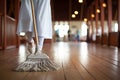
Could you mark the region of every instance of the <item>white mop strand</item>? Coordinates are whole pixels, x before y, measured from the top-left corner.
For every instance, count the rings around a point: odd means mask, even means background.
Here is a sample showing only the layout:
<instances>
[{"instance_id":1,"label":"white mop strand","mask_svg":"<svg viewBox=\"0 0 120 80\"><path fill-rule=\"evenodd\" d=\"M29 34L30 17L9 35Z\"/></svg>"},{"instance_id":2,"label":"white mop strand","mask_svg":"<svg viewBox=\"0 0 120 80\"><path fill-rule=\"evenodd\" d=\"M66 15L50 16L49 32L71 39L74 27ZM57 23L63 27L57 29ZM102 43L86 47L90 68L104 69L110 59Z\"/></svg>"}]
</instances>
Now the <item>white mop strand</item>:
<instances>
[{"instance_id":1,"label":"white mop strand","mask_svg":"<svg viewBox=\"0 0 120 80\"><path fill-rule=\"evenodd\" d=\"M39 52L38 51L35 55L34 52L32 55L27 49L26 47L26 53L29 55L25 58L27 59L22 63L17 66L14 70L14 71L23 72L39 72L54 71L59 69L59 68L58 64L57 64L50 60L49 55L48 57L45 53Z\"/></svg>"},{"instance_id":2,"label":"white mop strand","mask_svg":"<svg viewBox=\"0 0 120 80\"><path fill-rule=\"evenodd\" d=\"M21 72L28 72L26 71L31 72L33 71L40 72L53 71L58 69L58 65L50 60L51 59L45 58L41 58L37 59L39 58L35 59L36 58L32 59L34 58L30 59L26 59L28 60L24 62L19 65L15 70Z\"/></svg>"}]
</instances>

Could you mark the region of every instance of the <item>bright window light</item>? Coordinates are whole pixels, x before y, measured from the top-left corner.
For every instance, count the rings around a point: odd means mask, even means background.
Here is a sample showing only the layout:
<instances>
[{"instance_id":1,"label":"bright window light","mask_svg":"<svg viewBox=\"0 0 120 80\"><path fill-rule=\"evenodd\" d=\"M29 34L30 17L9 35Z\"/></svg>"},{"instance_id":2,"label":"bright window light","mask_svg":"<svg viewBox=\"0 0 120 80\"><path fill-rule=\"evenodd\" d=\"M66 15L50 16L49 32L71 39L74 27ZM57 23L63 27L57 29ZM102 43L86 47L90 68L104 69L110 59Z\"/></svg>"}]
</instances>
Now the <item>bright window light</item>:
<instances>
[{"instance_id":1,"label":"bright window light","mask_svg":"<svg viewBox=\"0 0 120 80\"><path fill-rule=\"evenodd\" d=\"M63 36L67 35L69 28L68 22L58 22L61 24L55 24L54 27L55 32L57 32L60 38L61 37L65 37Z\"/></svg>"},{"instance_id":2,"label":"bright window light","mask_svg":"<svg viewBox=\"0 0 120 80\"><path fill-rule=\"evenodd\" d=\"M21 36L25 36L25 32L21 32L20 35Z\"/></svg>"},{"instance_id":3,"label":"bright window light","mask_svg":"<svg viewBox=\"0 0 120 80\"><path fill-rule=\"evenodd\" d=\"M115 23L115 32L119 31L118 30L118 23Z\"/></svg>"},{"instance_id":4,"label":"bright window light","mask_svg":"<svg viewBox=\"0 0 120 80\"><path fill-rule=\"evenodd\" d=\"M83 23L81 29L81 36L86 36L87 34L87 27L86 23Z\"/></svg>"},{"instance_id":5,"label":"bright window light","mask_svg":"<svg viewBox=\"0 0 120 80\"><path fill-rule=\"evenodd\" d=\"M96 35L100 35L101 33L101 28L99 26L98 30L98 34Z\"/></svg>"}]
</instances>

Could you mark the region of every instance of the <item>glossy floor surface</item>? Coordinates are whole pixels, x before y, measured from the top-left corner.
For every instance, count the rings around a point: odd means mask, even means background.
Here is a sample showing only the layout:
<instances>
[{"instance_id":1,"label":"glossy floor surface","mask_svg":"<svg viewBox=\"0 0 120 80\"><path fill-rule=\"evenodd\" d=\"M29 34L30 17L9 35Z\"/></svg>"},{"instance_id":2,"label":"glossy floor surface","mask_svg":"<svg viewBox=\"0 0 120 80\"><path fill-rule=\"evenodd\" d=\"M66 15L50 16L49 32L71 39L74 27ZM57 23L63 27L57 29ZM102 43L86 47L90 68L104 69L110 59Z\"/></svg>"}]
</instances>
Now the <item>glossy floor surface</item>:
<instances>
[{"instance_id":1,"label":"glossy floor surface","mask_svg":"<svg viewBox=\"0 0 120 80\"><path fill-rule=\"evenodd\" d=\"M45 43L43 52L47 54L50 58L50 59L60 65L60 69L56 71L46 72L18 72L12 71L18 64L24 61L26 57L25 51L25 47L26 46L22 45L18 48L1 51L0 52L0 80L120 80L120 51L119 49L114 47L102 46L100 44L94 45L96 44L88 44L84 42L78 43L62 42L59 42L55 43L51 44L53 45L46 44Z\"/></svg>"}]
</instances>

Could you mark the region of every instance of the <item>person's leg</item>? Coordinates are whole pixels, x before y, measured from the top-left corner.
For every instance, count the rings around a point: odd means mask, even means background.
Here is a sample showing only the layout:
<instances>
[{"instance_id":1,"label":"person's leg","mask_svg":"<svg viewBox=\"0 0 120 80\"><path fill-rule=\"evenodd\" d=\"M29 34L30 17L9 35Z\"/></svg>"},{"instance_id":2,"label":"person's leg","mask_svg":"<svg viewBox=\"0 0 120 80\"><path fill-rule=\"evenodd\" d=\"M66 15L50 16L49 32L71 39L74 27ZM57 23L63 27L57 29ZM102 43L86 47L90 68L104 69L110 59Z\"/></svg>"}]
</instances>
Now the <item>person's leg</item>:
<instances>
[{"instance_id":1,"label":"person's leg","mask_svg":"<svg viewBox=\"0 0 120 80\"><path fill-rule=\"evenodd\" d=\"M38 50L41 51L42 51L44 41L44 37L40 37L39 35L38 40L39 38Z\"/></svg>"},{"instance_id":2,"label":"person's leg","mask_svg":"<svg viewBox=\"0 0 120 80\"><path fill-rule=\"evenodd\" d=\"M32 32L26 32L27 42L31 43L33 39L32 34Z\"/></svg>"},{"instance_id":3,"label":"person's leg","mask_svg":"<svg viewBox=\"0 0 120 80\"><path fill-rule=\"evenodd\" d=\"M35 49L34 51L35 48L34 47L34 41L32 36L32 32L26 32L27 42L27 49L29 53L34 53Z\"/></svg>"}]
</instances>

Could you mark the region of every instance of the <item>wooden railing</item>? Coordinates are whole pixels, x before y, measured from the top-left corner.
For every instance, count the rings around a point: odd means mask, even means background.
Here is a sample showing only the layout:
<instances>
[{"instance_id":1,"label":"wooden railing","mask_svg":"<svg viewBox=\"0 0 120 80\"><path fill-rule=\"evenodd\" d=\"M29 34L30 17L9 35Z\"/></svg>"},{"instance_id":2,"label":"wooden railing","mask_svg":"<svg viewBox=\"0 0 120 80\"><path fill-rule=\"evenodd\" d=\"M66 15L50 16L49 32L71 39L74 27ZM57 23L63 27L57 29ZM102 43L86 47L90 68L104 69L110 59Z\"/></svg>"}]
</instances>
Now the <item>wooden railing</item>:
<instances>
[{"instance_id":1,"label":"wooden railing","mask_svg":"<svg viewBox=\"0 0 120 80\"><path fill-rule=\"evenodd\" d=\"M6 36L5 34L6 38L6 48L15 47L16 47L16 20L15 19L8 16L6 16L6 25L5 32Z\"/></svg>"},{"instance_id":2,"label":"wooden railing","mask_svg":"<svg viewBox=\"0 0 120 80\"><path fill-rule=\"evenodd\" d=\"M108 45L108 35L109 34L106 33L102 34L102 35L101 39L102 37L101 41L103 42L100 42L104 45Z\"/></svg>"},{"instance_id":3,"label":"wooden railing","mask_svg":"<svg viewBox=\"0 0 120 80\"><path fill-rule=\"evenodd\" d=\"M111 32L109 35L109 45L112 46L118 46L118 32Z\"/></svg>"}]
</instances>

